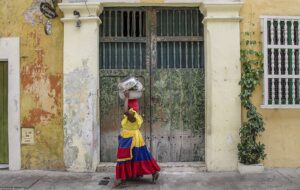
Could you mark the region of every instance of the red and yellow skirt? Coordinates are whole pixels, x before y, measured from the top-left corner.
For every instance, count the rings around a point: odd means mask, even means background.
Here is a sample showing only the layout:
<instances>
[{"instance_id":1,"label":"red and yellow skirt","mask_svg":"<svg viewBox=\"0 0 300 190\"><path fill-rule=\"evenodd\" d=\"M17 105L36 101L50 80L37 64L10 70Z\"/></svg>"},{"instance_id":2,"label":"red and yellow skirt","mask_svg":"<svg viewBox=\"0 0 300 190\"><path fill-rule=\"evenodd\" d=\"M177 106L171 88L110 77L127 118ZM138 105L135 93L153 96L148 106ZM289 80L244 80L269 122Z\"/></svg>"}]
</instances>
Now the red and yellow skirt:
<instances>
[{"instance_id":1,"label":"red and yellow skirt","mask_svg":"<svg viewBox=\"0 0 300 190\"><path fill-rule=\"evenodd\" d=\"M144 175L151 174L155 173L156 171L160 171L160 168L148 149L145 144L142 136L139 130L125 130L123 129L119 137L119 142L117 154L116 177L118 179L125 180L129 178L134 178L138 176Z\"/></svg>"}]
</instances>

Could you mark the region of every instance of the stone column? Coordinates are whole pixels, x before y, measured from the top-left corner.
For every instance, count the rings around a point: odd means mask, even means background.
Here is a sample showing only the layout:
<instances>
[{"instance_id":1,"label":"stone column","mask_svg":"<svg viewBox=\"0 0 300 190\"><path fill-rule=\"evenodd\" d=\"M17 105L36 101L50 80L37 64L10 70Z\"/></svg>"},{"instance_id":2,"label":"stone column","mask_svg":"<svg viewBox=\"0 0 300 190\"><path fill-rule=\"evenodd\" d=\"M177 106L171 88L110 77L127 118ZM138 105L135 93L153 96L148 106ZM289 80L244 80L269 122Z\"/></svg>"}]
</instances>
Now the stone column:
<instances>
[{"instance_id":1,"label":"stone column","mask_svg":"<svg viewBox=\"0 0 300 190\"><path fill-rule=\"evenodd\" d=\"M100 142L99 109L99 103L97 94L99 87L99 25L101 22L98 15L103 11L100 3L62 3L58 5L64 14L64 18L61 19L64 24L64 60L63 64L64 82L63 86L64 120L64 157L66 169L72 171L94 171L100 160ZM75 26L79 24L78 19L80 22L80 26Z\"/></svg>"},{"instance_id":2,"label":"stone column","mask_svg":"<svg viewBox=\"0 0 300 190\"><path fill-rule=\"evenodd\" d=\"M205 46L206 102L206 162L208 171L228 171L237 169L238 158L237 145L239 141L239 129L241 125L241 106L239 97L240 89L239 82L241 75L241 68L239 59L240 55L240 23L239 11L242 3L205 3L200 6L200 10L204 15L204 32Z\"/></svg>"}]
</instances>

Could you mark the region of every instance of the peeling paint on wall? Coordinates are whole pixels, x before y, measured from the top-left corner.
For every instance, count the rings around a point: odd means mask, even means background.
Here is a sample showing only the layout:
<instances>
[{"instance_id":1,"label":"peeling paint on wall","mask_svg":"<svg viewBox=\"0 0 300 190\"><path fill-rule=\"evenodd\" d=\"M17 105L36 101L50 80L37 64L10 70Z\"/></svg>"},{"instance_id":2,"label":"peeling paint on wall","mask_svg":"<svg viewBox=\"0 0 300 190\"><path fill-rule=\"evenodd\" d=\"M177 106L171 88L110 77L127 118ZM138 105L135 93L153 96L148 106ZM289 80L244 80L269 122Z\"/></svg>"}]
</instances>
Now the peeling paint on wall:
<instances>
[{"instance_id":1,"label":"peeling paint on wall","mask_svg":"<svg viewBox=\"0 0 300 190\"><path fill-rule=\"evenodd\" d=\"M26 22L32 25L36 25L37 23L41 23L43 19L43 16L41 12L40 11L40 3L42 2L46 2L43 0L33 0L33 1L29 7L28 7L24 13L24 17Z\"/></svg>"},{"instance_id":2,"label":"peeling paint on wall","mask_svg":"<svg viewBox=\"0 0 300 190\"><path fill-rule=\"evenodd\" d=\"M99 163L92 163L99 154L99 150L95 149L99 136L99 131L96 123L94 123L94 119L96 112L94 108L95 103L97 100L97 94L91 89L96 85L97 81L88 68L88 59L82 60L82 67L76 69L72 72L65 74L64 81L64 117L65 147L64 151L66 167L75 170L85 168L85 170L91 170L94 165Z\"/></svg>"},{"instance_id":3,"label":"peeling paint on wall","mask_svg":"<svg viewBox=\"0 0 300 190\"><path fill-rule=\"evenodd\" d=\"M47 19L40 13L39 6L40 2L46 2L42 0L15 1L0 0L1 7L0 12L0 25L6 27L0 27L0 37L15 36L20 38L20 68L21 86L20 90L21 122L21 127L31 127L35 129L35 144L31 145L21 145L21 156L22 168L29 169L40 169L61 170L65 169L63 155L63 127L62 104L62 80L63 60L62 56L63 52L63 25L58 18L53 20L53 32L51 36L46 36L42 23ZM61 12L58 11L61 18Z\"/></svg>"}]
</instances>

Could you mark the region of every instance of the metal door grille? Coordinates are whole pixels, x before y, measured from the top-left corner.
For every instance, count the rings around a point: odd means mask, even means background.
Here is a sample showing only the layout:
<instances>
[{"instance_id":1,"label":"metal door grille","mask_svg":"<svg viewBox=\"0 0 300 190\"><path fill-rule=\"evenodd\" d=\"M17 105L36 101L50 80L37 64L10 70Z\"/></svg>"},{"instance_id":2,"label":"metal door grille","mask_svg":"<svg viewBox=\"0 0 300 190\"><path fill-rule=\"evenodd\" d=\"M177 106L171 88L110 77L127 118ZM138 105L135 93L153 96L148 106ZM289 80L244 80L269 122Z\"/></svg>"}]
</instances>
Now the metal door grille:
<instances>
[{"instance_id":1,"label":"metal door grille","mask_svg":"<svg viewBox=\"0 0 300 190\"><path fill-rule=\"evenodd\" d=\"M157 11L157 53L158 57L157 62L157 68L204 68L204 58L202 55L204 54L203 41L203 28L201 22L203 18L199 11L195 9L174 9L164 8Z\"/></svg>"},{"instance_id":2,"label":"metal door grille","mask_svg":"<svg viewBox=\"0 0 300 190\"><path fill-rule=\"evenodd\" d=\"M131 9L125 9L121 10L117 9L106 9L100 17L103 21L103 23L100 27L100 58L101 60L100 65L100 69L145 69L146 67L145 61L146 53L146 25L145 27L146 20L145 11L141 10Z\"/></svg>"}]
</instances>

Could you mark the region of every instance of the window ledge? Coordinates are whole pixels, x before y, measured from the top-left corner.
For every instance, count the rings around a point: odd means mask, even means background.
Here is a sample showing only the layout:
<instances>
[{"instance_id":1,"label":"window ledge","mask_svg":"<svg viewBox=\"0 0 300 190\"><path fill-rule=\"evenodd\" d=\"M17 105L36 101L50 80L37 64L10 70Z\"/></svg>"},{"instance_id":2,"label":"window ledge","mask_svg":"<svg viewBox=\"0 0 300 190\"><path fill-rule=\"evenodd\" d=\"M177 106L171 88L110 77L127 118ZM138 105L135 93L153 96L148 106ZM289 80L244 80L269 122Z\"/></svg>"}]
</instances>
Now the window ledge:
<instances>
[{"instance_id":1,"label":"window ledge","mask_svg":"<svg viewBox=\"0 0 300 190\"><path fill-rule=\"evenodd\" d=\"M263 109L300 109L300 105L261 105L260 107Z\"/></svg>"}]
</instances>

